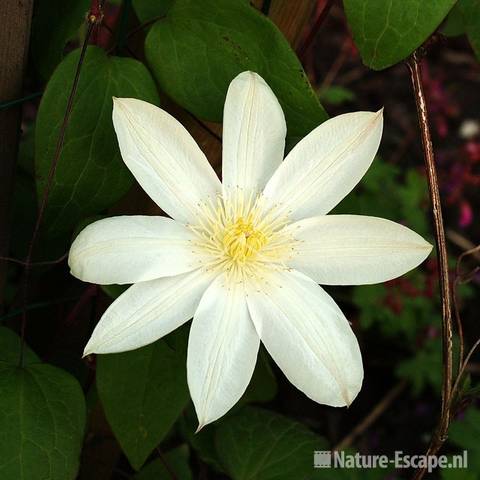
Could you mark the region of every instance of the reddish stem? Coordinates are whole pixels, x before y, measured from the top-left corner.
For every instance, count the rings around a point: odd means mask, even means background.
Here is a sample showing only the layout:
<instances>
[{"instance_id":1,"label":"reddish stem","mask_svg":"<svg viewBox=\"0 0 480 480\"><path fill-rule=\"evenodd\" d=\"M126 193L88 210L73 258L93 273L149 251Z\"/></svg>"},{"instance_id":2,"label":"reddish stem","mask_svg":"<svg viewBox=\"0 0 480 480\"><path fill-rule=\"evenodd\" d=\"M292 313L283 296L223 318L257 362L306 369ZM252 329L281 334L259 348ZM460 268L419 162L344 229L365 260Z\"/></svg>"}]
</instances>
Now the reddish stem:
<instances>
[{"instance_id":1,"label":"reddish stem","mask_svg":"<svg viewBox=\"0 0 480 480\"><path fill-rule=\"evenodd\" d=\"M91 9L87 18L88 26L82 47L73 82L67 104L63 120L61 125L54 155L49 171L37 218L24 263L25 266L23 276L22 301L21 342L21 346L19 364L23 367L25 336L26 325L27 319L27 308L28 286L34 249L39 233L45 212L48 199L64 142L66 130L70 117L78 85L81 70L84 60L89 40L95 25L101 21L102 16L101 9L103 5L102 0L93 0Z\"/></svg>"}]
</instances>

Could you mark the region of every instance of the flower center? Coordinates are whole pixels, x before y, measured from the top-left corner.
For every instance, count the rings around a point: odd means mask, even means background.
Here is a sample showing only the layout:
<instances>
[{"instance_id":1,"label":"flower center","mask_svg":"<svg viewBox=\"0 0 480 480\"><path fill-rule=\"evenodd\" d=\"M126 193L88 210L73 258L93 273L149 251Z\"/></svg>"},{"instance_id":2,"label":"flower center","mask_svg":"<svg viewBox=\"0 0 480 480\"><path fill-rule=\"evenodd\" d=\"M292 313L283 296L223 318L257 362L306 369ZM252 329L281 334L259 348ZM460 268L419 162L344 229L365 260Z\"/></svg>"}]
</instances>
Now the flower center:
<instances>
[{"instance_id":1,"label":"flower center","mask_svg":"<svg viewBox=\"0 0 480 480\"><path fill-rule=\"evenodd\" d=\"M264 200L261 196L253 195L245 195L242 189L225 192L216 198L198 205L199 209L197 223L189 226L198 236L198 241L193 244L201 255L203 267L209 270L221 270L232 273L236 279L238 274L257 275L265 266L273 264L282 265L286 257L292 250L292 237L281 232L288 219L279 217L264 208Z\"/></svg>"},{"instance_id":2,"label":"flower center","mask_svg":"<svg viewBox=\"0 0 480 480\"><path fill-rule=\"evenodd\" d=\"M225 226L224 234L222 241L225 253L235 261L241 264L245 263L248 259L252 257L264 246L268 243L268 236L263 232L255 228L250 218L239 217L237 220L230 224Z\"/></svg>"}]
</instances>

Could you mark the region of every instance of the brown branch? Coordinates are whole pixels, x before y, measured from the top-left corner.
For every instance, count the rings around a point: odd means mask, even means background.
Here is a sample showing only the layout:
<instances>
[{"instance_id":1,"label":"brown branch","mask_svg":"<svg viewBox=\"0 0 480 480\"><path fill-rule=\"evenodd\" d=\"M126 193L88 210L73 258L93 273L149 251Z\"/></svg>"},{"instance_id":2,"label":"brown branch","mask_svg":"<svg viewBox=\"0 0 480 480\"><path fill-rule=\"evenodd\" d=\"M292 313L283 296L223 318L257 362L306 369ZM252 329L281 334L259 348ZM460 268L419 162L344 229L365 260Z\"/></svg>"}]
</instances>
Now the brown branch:
<instances>
[{"instance_id":1,"label":"brown branch","mask_svg":"<svg viewBox=\"0 0 480 480\"><path fill-rule=\"evenodd\" d=\"M307 35L303 42L300 44L297 50L297 54L300 59L303 59L313 43L323 23L328 16L330 10L334 0L325 0L323 7L321 11Z\"/></svg>"},{"instance_id":2,"label":"brown branch","mask_svg":"<svg viewBox=\"0 0 480 480\"><path fill-rule=\"evenodd\" d=\"M341 48L340 52L326 74L319 88L320 91L325 90L330 87L332 83L335 79L348 57L350 44L350 39L347 37L344 41Z\"/></svg>"},{"instance_id":3,"label":"brown branch","mask_svg":"<svg viewBox=\"0 0 480 480\"><path fill-rule=\"evenodd\" d=\"M18 259L11 257L0 257L0 261L3 261L18 264L24 266L34 267L54 265L62 262L67 258L69 253L68 252L63 255L55 260L35 262L31 262L27 264L27 262L23 260Z\"/></svg>"},{"instance_id":4,"label":"brown branch","mask_svg":"<svg viewBox=\"0 0 480 480\"><path fill-rule=\"evenodd\" d=\"M169 464L166 460L160 447L157 447L156 450L159 458L164 467L168 474L171 479L172 480L178 480L177 476Z\"/></svg>"},{"instance_id":5,"label":"brown branch","mask_svg":"<svg viewBox=\"0 0 480 480\"><path fill-rule=\"evenodd\" d=\"M467 369L468 364L472 356L480 345L480 339L478 339L469 351L465 359L462 363L460 367L459 373L453 386L452 391L452 395L451 399L450 406L460 386L463 375Z\"/></svg>"},{"instance_id":6,"label":"brown branch","mask_svg":"<svg viewBox=\"0 0 480 480\"><path fill-rule=\"evenodd\" d=\"M446 233L448 240L460 248L465 251L474 249L476 248L475 244L465 237L457 232L454 231L447 228ZM476 260L480 261L480 252L476 251L471 254Z\"/></svg>"},{"instance_id":7,"label":"brown branch","mask_svg":"<svg viewBox=\"0 0 480 480\"><path fill-rule=\"evenodd\" d=\"M477 255L480 250L480 246L476 246L462 253L457 259L455 271L455 279L453 285L453 293L452 297L455 316L458 332L460 343L459 359L460 359L458 367L457 380L461 376L464 359L464 341L463 328L460 314L458 298L458 286L466 281L469 281L473 275L477 273L478 267L473 270L470 274L465 277L461 275L460 269L462 261L466 256L473 255Z\"/></svg>"},{"instance_id":8,"label":"brown branch","mask_svg":"<svg viewBox=\"0 0 480 480\"><path fill-rule=\"evenodd\" d=\"M425 164L432 207L435 238L440 285L440 293L442 308L442 329L443 363L442 404L440 419L437 427L432 437L427 454L435 454L442 446L446 438L450 420L450 413L449 409L452 391L452 366L453 362L452 345L452 326L451 295L449 281L448 261L438 181L428 118L428 114L421 76L421 62L418 52L414 52L410 57L407 63L410 72L417 110L419 124L421 133ZM419 480L424 476L426 469L420 468L415 472L414 479Z\"/></svg>"},{"instance_id":9,"label":"brown branch","mask_svg":"<svg viewBox=\"0 0 480 480\"><path fill-rule=\"evenodd\" d=\"M23 367L26 323L27 319L27 308L28 286L32 261L33 253L45 212L48 199L64 142L66 130L71 114L80 76L81 69L83 64L89 40L94 28L103 18L102 8L103 4L103 0L93 0L90 11L86 19L88 26L82 47L74 78L68 100L63 120L61 125L53 158L50 167L37 218L29 245L26 257L24 262L25 266L23 274L22 302L21 339L21 344L19 364Z\"/></svg>"},{"instance_id":10,"label":"brown branch","mask_svg":"<svg viewBox=\"0 0 480 480\"><path fill-rule=\"evenodd\" d=\"M407 380L402 380L391 389L387 393L365 418L346 436L334 447L334 450L342 450L349 447L353 443L356 438L362 434L385 412L404 390L407 385Z\"/></svg>"},{"instance_id":11,"label":"brown branch","mask_svg":"<svg viewBox=\"0 0 480 480\"><path fill-rule=\"evenodd\" d=\"M458 297L458 287L460 283L460 279L458 275L456 275L453 284L452 300L455 319L457 327L457 331L459 339L459 360L458 365L457 378L461 374L461 370L462 364L464 357L464 339L463 326L461 318Z\"/></svg>"},{"instance_id":12,"label":"brown branch","mask_svg":"<svg viewBox=\"0 0 480 480\"><path fill-rule=\"evenodd\" d=\"M16 99L21 97L24 72L27 61L33 0L20 1L16 0L1 0L0 5L0 23L2 27L0 31L0 100L2 107L0 114L0 255L7 255L9 250L12 196L17 157L18 143L20 136L21 113L20 104ZM7 265L0 261L0 310L2 309L3 299L3 290L6 277Z\"/></svg>"}]
</instances>

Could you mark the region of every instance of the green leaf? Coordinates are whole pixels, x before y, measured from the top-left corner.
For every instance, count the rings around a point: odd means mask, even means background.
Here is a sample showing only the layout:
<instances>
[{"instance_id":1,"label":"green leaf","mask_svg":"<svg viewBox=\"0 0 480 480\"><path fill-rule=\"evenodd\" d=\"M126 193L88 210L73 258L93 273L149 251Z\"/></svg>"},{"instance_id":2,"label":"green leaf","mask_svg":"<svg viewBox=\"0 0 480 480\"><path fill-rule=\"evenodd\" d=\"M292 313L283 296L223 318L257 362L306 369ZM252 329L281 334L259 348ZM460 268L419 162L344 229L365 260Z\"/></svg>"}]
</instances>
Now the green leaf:
<instances>
[{"instance_id":1,"label":"green leaf","mask_svg":"<svg viewBox=\"0 0 480 480\"><path fill-rule=\"evenodd\" d=\"M156 79L162 89L179 104L198 117L212 121L221 121L224 101L229 83L239 73L246 70L255 71L263 77L278 97L286 116L289 144L297 141L325 120L327 116L308 80L298 59L281 33L273 23L246 2L227 0L177 0L164 19L158 21L151 29L146 39L145 50L147 60Z\"/></svg>"},{"instance_id":2,"label":"green leaf","mask_svg":"<svg viewBox=\"0 0 480 480\"><path fill-rule=\"evenodd\" d=\"M73 480L77 473L85 423L85 404L83 394L77 381L64 371L46 364L32 364L22 368L0 362L0 448L0 479L5 480Z\"/></svg>"},{"instance_id":3,"label":"green leaf","mask_svg":"<svg viewBox=\"0 0 480 480\"><path fill-rule=\"evenodd\" d=\"M453 469L449 468L444 468L440 470L441 480L479 480L479 477L478 473L472 472L465 468L457 468Z\"/></svg>"},{"instance_id":4,"label":"green leaf","mask_svg":"<svg viewBox=\"0 0 480 480\"><path fill-rule=\"evenodd\" d=\"M327 104L334 105L341 105L345 103L351 102L355 99L355 95L353 91L344 87L340 86L330 86L330 87L323 89L319 91L319 97L322 102Z\"/></svg>"},{"instance_id":5,"label":"green leaf","mask_svg":"<svg viewBox=\"0 0 480 480\"><path fill-rule=\"evenodd\" d=\"M102 50L96 47L89 47L85 58L71 115L66 131L64 144L53 182L45 215L46 234L50 237L58 236L71 231L77 223L85 217L97 214L117 201L131 186L133 178L121 159L112 123L112 96L139 98L154 103L159 102L154 81L143 64L130 58L110 57ZM36 172L38 179L37 187L39 198L43 195L51 163L53 159L58 137L79 57L79 50L68 55L55 71L47 86L38 112L35 135Z\"/></svg>"},{"instance_id":6,"label":"green leaf","mask_svg":"<svg viewBox=\"0 0 480 480\"><path fill-rule=\"evenodd\" d=\"M412 384L412 393L417 396L427 386L434 388L436 392L440 392L442 383L442 344L440 338L433 338L426 341L422 347L416 351L414 355L399 363L395 373L400 377L408 379ZM457 337L453 337L453 357L457 360L459 351L459 342Z\"/></svg>"},{"instance_id":7,"label":"green leaf","mask_svg":"<svg viewBox=\"0 0 480 480\"><path fill-rule=\"evenodd\" d=\"M156 18L164 16L168 11L173 4L175 0L133 0L133 7L137 16L137 17L142 24L151 21Z\"/></svg>"},{"instance_id":8,"label":"green leaf","mask_svg":"<svg viewBox=\"0 0 480 480\"><path fill-rule=\"evenodd\" d=\"M444 35L448 37L454 37L459 36L465 33L464 21L463 20L463 15L459 7L463 0L459 0L449 13L439 31Z\"/></svg>"},{"instance_id":9,"label":"green leaf","mask_svg":"<svg viewBox=\"0 0 480 480\"><path fill-rule=\"evenodd\" d=\"M179 429L183 437L196 452L201 461L211 466L215 471L224 472L222 465L220 464L217 452L215 448L215 427L219 425L227 418L223 417L213 424L208 425L195 434L198 424L198 420L192 403L186 409L179 421Z\"/></svg>"},{"instance_id":10,"label":"green leaf","mask_svg":"<svg viewBox=\"0 0 480 480\"><path fill-rule=\"evenodd\" d=\"M187 329L183 328L167 336L167 341L163 339L145 347L129 352L97 356L97 388L105 413L114 433L131 464L135 469L139 470L152 451L166 435L185 407L189 399L186 377L186 347Z\"/></svg>"},{"instance_id":11,"label":"green leaf","mask_svg":"<svg viewBox=\"0 0 480 480\"><path fill-rule=\"evenodd\" d=\"M375 70L381 70L397 63L406 58L429 37L446 17L456 0L437 0L433 1L417 0L344 0L344 6L355 43L359 50L364 64Z\"/></svg>"},{"instance_id":12,"label":"green leaf","mask_svg":"<svg viewBox=\"0 0 480 480\"><path fill-rule=\"evenodd\" d=\"M258 356L257 363L252 378L248 387L240 402L246 403L253 402L268 402L274 399L277 393L277 382L270 365L268 356L265 351L261 349Z\"/></svg>"},{"instance_id":13,"label":"green leaf","mask_svg":"<svg viewBox=\"0 0 480 480\"><path fill-rule=\"evenodd\" d=\"M401 378L406 378L411 382L413 395L418 395L423 391L426 386L432 386L436 392L440 392L442 381L442 355L441 344L438 339L432 339L425 344L414 356L410 357L399 363L396 369L396 374Z\"/></svg>"},{"instance_id":14,"label":"green leaf","mask_svg":"<svg viewBox=\"0 0 480 480\"><path fill-rule=\"evenodd\" d=\"M0 362L5 362L14 365L19 362L21 345L20 337L10 329L5 327L0 327ZM23 361L24 365L41 362L36 354L25 344Z\"/></svg>"},{"instance_id":15,"label":"green leaf","mask_svg":"<svg viewBox=\"0 0 480 480\"><path fill-rule=\"evenodd\" d=\"M189 449L187 445L183 445L162 455L164 460L157 459L146 465L138 474L134 476L134 480L171 480L173 477L172 472L177 480L192 480L193 476L189 464ZM166 467L165 464L168 465L169 471Z\"/></svg>"},{"instance_id":16,"label":"green leaf","mask_svg":"<svg viewBox=\"0 0 480 480\"><path fill-rule=\"evenodd\" d=\"M458 7L462 13L464 26L466 32L471 45L478 59L480 60L480 0L459 0Z\"/></svg>"},{"instance_id":17,"label":"green leaf","mask_svg":"<svg viewBox=\"0 0 480 480\"><path fill-rule=\"evenodd\" d=\"M218 426L216 434L216 447L220 458L229 476L234 480L286 480L311 478L313 471L313 451L325 449L326 445L325 440L311 432L304 426L281 415L262 409L251 407L245 407L235 415L226 419Z\"/></svg>"},{"instance_id":18,"label":"green leaf","mask_svg":"<svg viewBox=\"0 0 480 480\"><path fill-rule=\"evenodd\" d=\"M31 52L33 61L38 71L44 79L49 78L56 66L61 60L66 43L75 36L84 22L89 9L90 0L71 0L67 2L64 0L36 0L35 5L32 27Z\"/></svg>"},{"instance_id":19,"label":"green leaf","mask_svg":"<svg viewBox=\"0 0 480 480\"><path fill-rule=\"evenodd\" d=\"M123 293L131 286L129 285L121 285L114 284L110 285L102 285L101 288L110 298L115 299L117 298Z\"/></svg>"},{"instance_id":20,"label":"green leaf","mask_svg":"<svg viewBox=\"0 0 480 480\"><path fill-rule=\"evenodd\" d=\"M473 471L480 472L480 445L479 441L480 435L480 410L474 407L472 407L467 410L463 416L456 419L450 426L448 439L450 443L468 451L468 464L469 470Z\"/></svg>"}]
</instances>

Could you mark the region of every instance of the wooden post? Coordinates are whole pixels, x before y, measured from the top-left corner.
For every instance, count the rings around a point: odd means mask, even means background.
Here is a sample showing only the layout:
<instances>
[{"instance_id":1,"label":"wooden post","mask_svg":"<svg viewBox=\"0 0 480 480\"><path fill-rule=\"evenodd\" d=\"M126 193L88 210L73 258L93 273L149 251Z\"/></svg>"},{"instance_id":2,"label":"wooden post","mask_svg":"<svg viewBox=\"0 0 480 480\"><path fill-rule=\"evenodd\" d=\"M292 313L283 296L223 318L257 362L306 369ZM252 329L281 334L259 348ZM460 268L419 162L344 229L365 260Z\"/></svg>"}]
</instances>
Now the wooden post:
<instances>
[{"instance_id":1,"label":"wooden post","mask_svg":"<svg viewBox=\"0 0 480 480\"><path fill-rule=\"evenodd\" d=\"M22 94L22 85L28 51L33 0L0 0L0 104L20 98ZM20 130L21 112L21 106L14 106L0 111L0 257L8 255L11 199ZM3 290L7 266L6 262L0 260L0 306L3 302Z\"/></svg>"}]
</instances>

